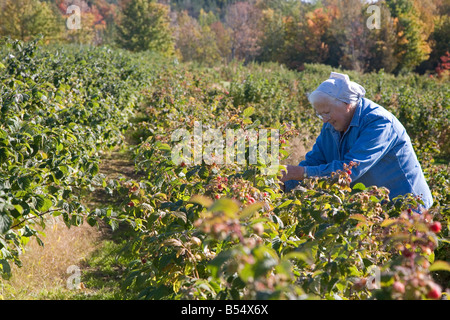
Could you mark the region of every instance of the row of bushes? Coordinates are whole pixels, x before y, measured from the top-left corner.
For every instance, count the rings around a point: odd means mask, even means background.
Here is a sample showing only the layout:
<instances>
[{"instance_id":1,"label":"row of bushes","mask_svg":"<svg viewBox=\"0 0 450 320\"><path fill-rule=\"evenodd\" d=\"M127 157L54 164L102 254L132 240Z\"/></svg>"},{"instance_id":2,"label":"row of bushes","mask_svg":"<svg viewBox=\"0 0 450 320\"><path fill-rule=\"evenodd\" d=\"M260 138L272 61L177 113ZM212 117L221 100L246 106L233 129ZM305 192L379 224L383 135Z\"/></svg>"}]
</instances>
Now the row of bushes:
<instances>
[{"instance_id":1,"label":"row of bushes","mask_svg":"<svg viewBox=\"0 0 450 320\"><path fill-rule=\"evenodd\" d=\"M237 64L214 69L206 69L185 65L165 69L150 89L144 91L146 99L140 107L141 121L135 134L143 140L136 149L135 158L137 169L146 175L139 181L122 181L115 186L124 209L117 218L133 220L138 232L125 250L131 260L123 289L136 293L138 298L153 299L414 299L440 298L442 290L448 287L448 239L449 210L448 203L448 167L432 163L444 145L430 135L427 146L420 143L424 133L418 128L409 129L437 201L427 214L415 215L410 208L418 205L418 200L409 196L402 197L395 203L387 201L389 190L359 184L350 187L347 171L339 172L333 178L305 180L295 192L287 194L280 193L276 175L261 174L266 165L220 165L203 162L199 164L174 163L171 153L177 142L171 140L171 133L181 128L193 133L197 121L205 128L214 128L225 135L226 129L242 129L245 133L256 128L276 128L280 133L282 162L289 156L289 144L300 132L314 138L320 128L320 121L313 116L312 108L307 104L306 94L328 77L330 68L311 64L303 73L292 72L273 64L244 66ZM408 116L423 113L421 102L434 95L433 105L447 111L448 92L444 86L429 79L414 76L398 78L382 74L360 75L351 72L350 77L366 86L368 97L378 101L401 118L402 110L410 110ZM419 124L437 135L437 126L445 126L448 122L448 113L429 108L435 118ZM414 86L416 99L407 96Z\"/></svg>"}]
</instances>

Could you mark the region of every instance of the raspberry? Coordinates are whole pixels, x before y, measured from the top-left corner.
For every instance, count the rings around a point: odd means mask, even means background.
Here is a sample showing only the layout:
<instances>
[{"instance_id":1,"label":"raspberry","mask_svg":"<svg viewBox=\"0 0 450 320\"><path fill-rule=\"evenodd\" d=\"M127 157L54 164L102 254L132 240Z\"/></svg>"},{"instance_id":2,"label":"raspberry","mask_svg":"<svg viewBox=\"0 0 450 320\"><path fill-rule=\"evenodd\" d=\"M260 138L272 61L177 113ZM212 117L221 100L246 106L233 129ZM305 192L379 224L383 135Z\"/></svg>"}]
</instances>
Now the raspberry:
<instances>
[{"instance_id":1,"label":"raspberry","mask_svg":"<svg viewBox=\"0 0 450 320\"><path fill-rule=\"evenodd\" d=\"M414 253L411 251L407 249L404 249L402 252L403 256L408 258L409 257L413 256Z\"/></svg>"},{"instance_id":2,"label":"raspberry","mask_svg":"<svg viewBox=\"0 0 450 320\"><path fill-rule=\"evenodd\" d=\"M427 297L431 299L439 299L441 296L441 291L438 287L434 287L428 292Z\"/></svg>"},{"instance_id":3,"label":"raspberry","mask_svg":"<svg viewBox=\"0 0 450 320\"><path fill-rule=\"evenodd\" d=\"M405 292L405 288L404 284L398 281L394 282L393 286L393 290L400 293L404 293Z\"/></svg>"},{"instance_id":4,"label":"raspberry","mask_svg":"<svg viewBox=\"0 0 450 320\"><path fill-rule=\"evenodd\" d=\"M432 223L430 227L430 230L435 233L439 233L441 231L442 227L440 222L436 221L437 222Z\"/></svg>"}]
</instances>

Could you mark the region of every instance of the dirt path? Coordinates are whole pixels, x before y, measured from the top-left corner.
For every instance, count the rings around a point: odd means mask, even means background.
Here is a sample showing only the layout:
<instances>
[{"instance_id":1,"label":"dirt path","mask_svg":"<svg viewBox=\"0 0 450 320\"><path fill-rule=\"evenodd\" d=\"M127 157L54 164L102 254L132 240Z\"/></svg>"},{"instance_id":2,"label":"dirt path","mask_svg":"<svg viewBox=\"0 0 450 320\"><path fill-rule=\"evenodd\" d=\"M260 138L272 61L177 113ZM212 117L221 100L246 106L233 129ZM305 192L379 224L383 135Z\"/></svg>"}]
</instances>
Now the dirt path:
<instances>
[{"instance_id":1,"label":"dirt path","mask_svg":"<svg viewBox=\"0 0 450 320\"><path fill-rule=\"evenodd\" d=\"M12 278L8 280L0 279L0 299L18 300L43 299L65 299L71 296L74 292L68 292L68 281L77 267L82 274L88 271L92 274L99 270L85 269L91 254L102 247L107 240L111 238L111 234L107 227L92 227L85 223L78 227L67 228L60 217L49 217L46 223L45 236L39 236L44 243L44 247L39 246L33 238L26 246L26 251L21 255L22 267L12 266ZM102 156L100 166L100 174L105 175L106 179L117 179L121 177L132 179L137 178L134 168L134 164L129 153L123 151L115 150ZM96 190L90 197L86 207L90 209L107 205L111 198L102 190ZM97 276L101 277L105 274L99 271ZM82 290L90 290L82 285Z\"/></svg>"}]
</instances>

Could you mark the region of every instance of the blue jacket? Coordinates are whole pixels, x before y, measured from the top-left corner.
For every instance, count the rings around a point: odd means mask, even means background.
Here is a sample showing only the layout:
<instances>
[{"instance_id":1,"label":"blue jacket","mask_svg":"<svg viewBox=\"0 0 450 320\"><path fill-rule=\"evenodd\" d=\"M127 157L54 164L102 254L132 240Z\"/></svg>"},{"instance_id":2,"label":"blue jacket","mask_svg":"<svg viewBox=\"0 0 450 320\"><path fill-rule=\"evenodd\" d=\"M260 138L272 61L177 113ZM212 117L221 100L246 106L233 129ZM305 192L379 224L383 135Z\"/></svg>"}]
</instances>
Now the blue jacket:
<instances>
[{"instance_id":1,"label":"blue jacket","mask_svg":"<svg viewBox=\"0 0 450 320\"><path fill-rule=\"evenodd\" d=\"M349 127L342 137L329 123L325 123L317 140L311 151L306 154L305 160L298 164L305 167L305 171L308 177L321 177L328 176L333 172L343 169L343 163L358 162L359 166L353 168L351 174L352 186L357 183L363 183L366 187L374 185L380 187L384 186L390 190L390 195L391 200L397 196L411 193L417 196L421 196L426 208L430 208L433 203L431 192L428 186L406 130L396 117L381 106L366 98L362 98L358 104ZM286 191L290 191L297 185L299 181L290 180L285 183Z\"/></svg>"}]
</instances>

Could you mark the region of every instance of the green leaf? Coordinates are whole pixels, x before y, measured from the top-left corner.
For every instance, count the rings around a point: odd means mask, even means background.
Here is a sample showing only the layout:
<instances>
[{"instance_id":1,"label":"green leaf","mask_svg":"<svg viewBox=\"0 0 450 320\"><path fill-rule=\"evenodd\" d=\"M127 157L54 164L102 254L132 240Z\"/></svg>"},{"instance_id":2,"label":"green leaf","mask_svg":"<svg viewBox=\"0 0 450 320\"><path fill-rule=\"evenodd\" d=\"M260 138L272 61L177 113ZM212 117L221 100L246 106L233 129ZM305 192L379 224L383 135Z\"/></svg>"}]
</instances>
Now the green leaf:
<instances>
[{"instance_id":1,"label":"green leaf","mask_svg":"<svg viewBox=\"0 0 450 320\"><path fill-rule=\"evenodd\" d=\"M237 203L234 201L230 199L226 198L221 198L213 203L213 204L208 210L208 211L215 212L222 212L229 217L234 218L236 213L239 211L239 207Z\"/></svg>"},{"instance_id":2,"label":"green leaf","mask_svg":"<svg viewBox=\"0 0 450 320\"><path fill-rule=\"evenodd\" d=\"M279 209L283 208L287 206L293 202L293 200L287 200L281 204L276 208Z\"/></svg>"},{"instance_id":3,"label":"green leaf","mask_svg":"<svg viewBox=\"0 0 450 320\"><path fill-rule=\"evenodd\" d=\"M227 261L228 260L232 257L232 251L228 250L227 251L223 251L218 254L214 259L210 261L208 265L208 269L211 271L211 275L215 278L219 277L221 267L223 267Z\"/></svg>"},{"instance_id":4,"label":"green leaf","mask_svg":"<svg viewBox=\"0 0 450 320\"><path fill-rule=\"evenodd\" d=\"M247 118L254 114L255 108L253 107L250 107L246 108L243 112L243 117Z\"/></svg>"},{"instance_id":5,"label":"green leaf","mask_svg":"<svg viewBox=\"0 0 450 320\"><path fill-rule=\"evenodd\" d=\"M45 212L49 210L53 205L52 201L49 199L41 195L37 195L39 196L36 196L36 202L35 209L41 211L41 212Z\"/></svg>"},{"instance_id":6,"label":"green leaf","mask_svg":"<svg viewBox=\"0 0 450 320\"><path fill-rule=\"evenodd\" d=\"M253 279L255 276L254 268L252 264L247 263L239 272L239 275L242 280L242 281L246 282L250 279Z\"/></svg>"},{"instance_id":7,"label":"green leaf","mask_svg":"<svg viewBox=\"0 0 450 320\"><path fill-rule=\"evenodd\" d=\"M9 156L9 153L7 148L3 147L1 148L0 149L0 164L6 162Z\"/></svg>"},{"instance_id":8,"label":"green leaf","mask_svg":"<svg viewBox=\"0 0 450 320\"><path fill-rule=\"evenodd\" d=\"M198 174L200 178L205 179L209 176L209 172L203 165L198 172Z\"/></svg>"},{"instance_id":9,"label":"green leaf","mask_svg":"<svg viewBox=\"0 0 450 320\"><path fill-rule=\"evenodd\" d=\"M354 189L352 190L357 192L366 190L366 189L365 185L361 183L357 183L353 188Z\"/></svg>"},{"instance_id":10,"label":"green leaf","mask_svg":"<svg viewBox=\"0 0 450 320\"><path fill-rule=\"evenodd\" d=\"M95 163L91 166L90 171L90 172L93 176L94 175L98 174L99 170L99 165L96 163Z\"/></svg>"},{"instance_id":11,"label":"green leaf","mask_svg":"<svg viewBox=\"0 0 450 320\"><path fill-rule=\"evenodd\" d=\"M201 195L193 195L189 201L189 202L199 204L206 208L208 208L213 204L213 200L205 196Z\"/></svg>"},{"instance_id":12,"label":"green leaf","mask_svg":"<svg viewBox=\"0 0 450 320\"><path fill-rule=\"evenodd\" d=\"M6 232L11 228L12 222L11 218L9 216L6 212L0 212L0 234L4 234Z\"/></svg>"},{"instance_id":13,"label":"green leaf","mask_svg":"<svg viewBox=\"0 0 450 320\"><path fill-rule=\"evenodd\" d=\"M262 208L263 206L264 205L260 202L252 204L251 204L245 207L240 214L240 219L242 219L246 218L250 216L255 212Z\"/></svg>"},{"instance_id":14,"label":"green leaf","mask_svg":"<svg viewBox=\"0 0 450 320\"><path fill-rule=\"evenodd\" d=\"M349 219L357 220L363 222L367 222L367 218L364 215L360 214L354 214L349 216Z\"/></svg>"},{"instance_id":15,"label":"green leaf","mask_svg":"<svg viewBox=\"0 0 450 320\"><path fill-rule=\"evenodd\" d=\"M186 213L180 211L176 211L171 213L176 217L180 219L185 223L187 222L187 218Z\"/></svg>"},{"instance_id":16,"label":"green leaf","mask_svg":"<svg viewBox=\"0 0 450 320\"><path fill-rule=\"evenodd\" d=\"M11 273L11 268L9 262L5 259L0 259L1 273L4 278L8 279L10 277Z\"/></svg>"},{"instance_id":17,"label":"green leaf","mask_svg":"<svg viewBox=\"0 0 450 320\"><path fill-rule=\"evenodd\" d=\"M291 259L300 260L309 263L311 262L311 260L310 258L306 253L293 251L294 252L290 252L283 256L285 257L282 258L287 259Z\"/></svg>"},{"instance_id":18,"label":"green leaf","mask_svg":"<svg viewBox=\"0 0 450 320\"><path fill-rule=\"evenodd\" d=\"M18 180L18 184L19 188L23 190L27 190L30 186L31 185L31 181L30 177L26 176L24 177L20 177Z\"/></svg>"},{"instance_id":19,"label":"green leaf","mask_svg":"<svg viewBox=\"0 0 450 320\"><path fill-rule=\"evenodd\" d=\"M158 142L156 146L157 146L159 150L164 151L166 151L171 152L171 148L170 145L169 145L165 143Z\"/></svg>"},{"instance_id":20,"label":"green leaf","mask_svg":"<svg viewBox=\"0 0 450 320\"><path fill-rule=\"evenodd\" d=\"M396 219L391 219L389 218L385 220L379 225L382 227L387 227L392 225L398 222L398 220Z\"/></svg>"},{"instance_id":21,"label":"green leaf","mask_svg":"<svg viewBox=\"0 0 450 320\"><path fill-rule=\"evenodd\" d=\"M450 263L449 263L445 261L439 260L437 261L436 261L429 267L429 271L437 271L441 270L446 271L450 271Z\"/></svg>"},{"instance_id":22,"label":"green leaf","mask_svg":"<svg viewBox=\"0 0 450 320\"><path fill-rule=\"evenodd\" d=\"M23 215L22 214L24 210L22 206L18 204L14 204L13 206L14 206L16 213L18 213L19 215Z\"/></svg>"},{"instance_id":23,"label":"green leaf","mask_svg":"<svg viewBox=\"0 0 450 320\"><path fill-rule=\"evenodd\" d=\"M282 229L284 228L284 224L280 217L278 217L275 213L273 216L272 214L272 219L274 223L275 223Z\"/></svg>"},{"instance_id":24,"label":"green leaf","mask_svg":"<svg viewBox=\"0 0 450 320\"><path fill-rule=\"evenodd\" d=\"M37 242L39 246L44 247L44 243L40 238L36 236L37 237L35 237Z\"/></svg>"},{"instance_id":25,"label":"green leaf","mask_svg":"<svg viewBox=\"0 0 450 320\"><path fill-rule=\"evenodd\" d=\"M253 124L249 124L251 125L245 127L244 130L248 130L256 128L261 124L261 122L258 118ZM286 150L280 150L280 152L281 152Z\"/></svg>"},{"instance_id":26,"label":"green leaf","mask_svg":"<svg viewBox=\"0 0 450 320\"><path fill-rule=\"evenodd\" d=\"M110 219L109 222L110 225L112 230L113 231L117 230L119 227L119 222L118 224L117 220L114 219Z\"/></svg>"},{"instance_id":27,"label":"green leaf","mask_svg":"<svg viewBox=\"0 0 450 320\"><path fill-rule=\"evenodd\" d=\"M279 250L282 244L281 240L279 236L277 236L273 238L271 242L272 248L277 251Z\"/></svg>"}]
</instances>

